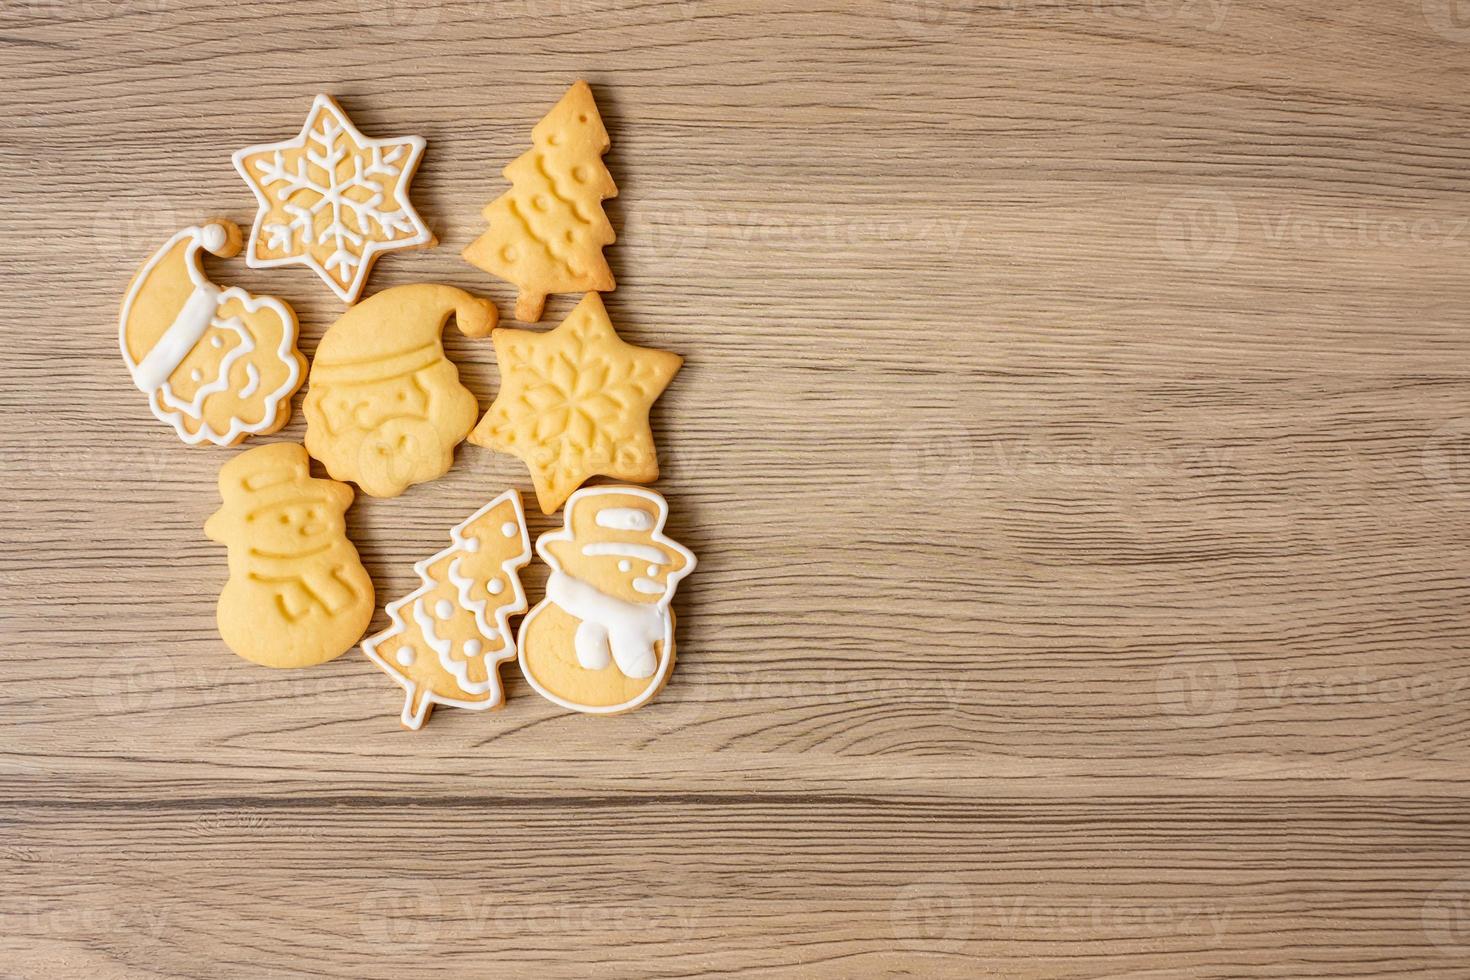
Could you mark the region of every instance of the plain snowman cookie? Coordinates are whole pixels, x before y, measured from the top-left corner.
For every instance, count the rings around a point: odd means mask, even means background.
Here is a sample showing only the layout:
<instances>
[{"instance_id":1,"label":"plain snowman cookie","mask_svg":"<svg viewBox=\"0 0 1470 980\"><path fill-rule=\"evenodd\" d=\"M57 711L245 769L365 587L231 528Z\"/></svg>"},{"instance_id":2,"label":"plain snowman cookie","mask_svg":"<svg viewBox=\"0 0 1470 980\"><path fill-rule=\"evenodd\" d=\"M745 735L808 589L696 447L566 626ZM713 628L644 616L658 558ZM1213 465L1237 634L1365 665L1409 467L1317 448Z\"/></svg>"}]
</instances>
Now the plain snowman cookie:
<instances>
[{"instance_id":1,"label":"plain snowman cookie","mask_svg":"<svg viewBox=\"0 0 1470 980\"><path fill-rule=\"evenodd\" d=\"M499 667L516 656L516 644L508 619L527 610L527 601L517 572L530 561L531 550L519 493L509 489L452 529L450 546L413 566L422 583L417 589L385 607L393 625L362 643L363 652L402 687L406 694L401 720L406 729L420 729L436 704L476 710L496 709L504 702Z\"/></svg>"},{"instance_id":2,"label":"plain snowman cookie","mask_svg":"<svg viewBox=\"0 0 1470 980\"><path fill-rule=\"evenodd\" d=\"M136 386L147 395L155 417L172 426L184 442L234 445L250 435L274 432L288 423L291 398L305 379L306 362L296 348L298 320L290 307L275 297L253 295L238 287L222 288L206 278L201 261L205 252L227 259L240 251L241 231L234 223L220 220L178 231L145 262L126 290L120 313L119 340L122 356Z\"/></svg>"},{"instance_id":3,"label":"plain snowman cookie","mask_svg":"<svg viewBox=\"0 0 1470 980\"><path fill-rule=\"evenodd\" d=\"M239 455L221 467L219 486L224 505L205 523L206 536L228 547L229 579L218 601L217 618L221 636L234 652L248 660L270 667L304 667L331 660L350 649L368 628L374 609L374 588L345 529L344 514L354 497L349 485L310 477L307 454L301 445L285 443L257 447Z\"/></svg>"},{"instance_id":4,"label":"plain snowman cookie","mask_svg":"<svg viewBox=\"0 0 1470 980\"><path fill-rule=\"evenodd\" d=\"M637 708L653 697L668 679L675 657L674 620L670 605L678 583L696 567L695 555L663 533L668 508L664 498L652 490L624 486L601 486L579 489L567 502L564 528L540 536L535 550L551 568L544 599L524 618L519 631L519 663L532 688L558 705L585 713L612 714Z\"/></svg>"},{"instance_id":5,"label":"plain snowman cookie","mask_svg":"<svg viewBox=\"0 0 1470 980\"><path fill-rule=\"evenodd\" d=\"M451 315L467 337L484 337L498 323L495 305L452 286L416 283L385 290L352 307L330 327L315 351L303 411L307 420L305 446L334 479L353 481L366 493L376 497L395 497L411 485L436 478L451 468L454 450L473 428L480 407L474 395L460 383L458 369L445 355L440 334Z\"/></svg>"}]
</instances>

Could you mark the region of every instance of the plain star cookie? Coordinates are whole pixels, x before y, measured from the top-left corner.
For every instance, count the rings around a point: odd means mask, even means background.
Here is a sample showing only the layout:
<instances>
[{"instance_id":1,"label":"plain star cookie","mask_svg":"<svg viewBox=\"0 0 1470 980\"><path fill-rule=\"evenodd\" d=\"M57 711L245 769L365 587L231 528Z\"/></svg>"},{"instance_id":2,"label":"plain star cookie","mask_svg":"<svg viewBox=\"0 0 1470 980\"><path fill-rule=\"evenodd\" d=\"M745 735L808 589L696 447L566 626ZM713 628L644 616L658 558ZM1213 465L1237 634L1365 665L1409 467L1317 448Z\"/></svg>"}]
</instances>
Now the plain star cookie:
<instances>
[{"instance_id":1,"label":"plain star cookie","mask_svg":"<svg viewBox=\"0 0 1470 980\"><path fill-rule=\"evenodd\" d=\"M419 283L384 290L346 311L327 331L315 352L303 412L307 420L305 446L334 479L355 481L367 495L394 497L411 485L436 478L451 468L454 450L475 424L480 404L460 382L457 368L444 354L440 333L451 315L464 335L474 338L488 335L497 323L496 307L490 302L450 286Z\"/></svg>"},{"instance_id":2,"label":"plain star cookie","mask_svg":"<svg viewBox=\"0 0 1470 980\"><path fill-rule=\"evenodd\" d=\"M234 223L221 220L183 229L168 240L145 262L130 284L121 307L119 337L122 356L136 386L148 396L153 415L172 426L184 442L232 445L253 434L272 433L288 423L291 397L305 379L306 361L296 349L297 319L290 307L275 297L253 295L237 287L221 288L204 276L202 253L228 258L241 250L241 231Z\"/></svg>"},{"instance_id":3,"label":"plain star cookie","mask_svg":"<svg viewBox=\"0 0 1470 980\"><path fill-rule=\"evenodd\" d=\"M657 455L648 419L649 410L683 363L679 354L629 345L617 336L599 294L589 292L561 325L547 333L505 328L494 330L492 336L501 373L501 388L490 408L468 437L472 443L518 456L528 464L542 512L553 514L573 491L593 474L642 483L658 479Z\"/></svg>"},{"instance_id":4,"label":"plain star cookie","mask_svg":"<svg viewBox=\"0 0 1470 980\"><path fill-rule=\"evenodd\" d=\"M426 145L424 138L413 136L379 139L365 138L330 96L317 95L302 131L294 139L244 148L233 155L234 164L260 203L245 258L253 269L301 263L313 269L345 303L355 303L378 256L387 251L436 245L435 239L409 201L409 187Z\"/></svg>"},{"instance_id":5,"label":"plain star cookie","mask_svg":"<svg viewBox=\"0 0 1470 980\"><path fill-rule=\"evenodd\" d=\"M579 80L532 130L533 148L505 167L503 174L513 187L490 203L483 213L491 228L461 253L467 262L520 287L515 317L524 322L540 321L547 293L612 291L615 281L601 249L615 240L615 234L599 202L617 195L617 188L601 157L611 146L588 84Z\"/></svg>"},{"instance_id":6,"label":"plain star cookie","mask_svg":"<svg viewBox=\"0 0 1470 980\"><path fill-rule=\"evenodd\" d=\"M583 713L612 714L636 708L651 699L669 678L675 657L674 620L670 604L680 581L696 568L695 555L663 533L668 511L664 497L649 489L601 485L577 490L567 503L564 528L541 535L535 550L551 568L544 599L524 618L519 631L519 662L532 688L558 705Z\"/></svg>"},{"instance_id":7,"label":"plain star cookie","mask_svg":"<svg viewBox=\"0 0 1470 980\"><path fill-rule=\"evenodd\" d=\"M401 718L405 728L421 728L436 704L478 710L497 708L504 702L498 667L516 656L516 644L508 619L527 610L527 603L517 571L530 561L531 550L519 493L509 489L452 529L450 546L414 566L422 584L415 591L385 607L393 625L363 642L362 650L407 692Z\"/></svg>"},{"instance_id":8,"label":"plain star cookie","mask_svg":"<svg viewBox=\"0 0 1470 980\"><path fill-rule=\"evenodd\" d=\"M374 587L345 531L344 513L354 497L350 486L309 476L307 452L299 444L281 443L253 448L224 464L218 482L224 505L205 523L206 536L228 547L229 578L217 605L217 621L222 638L235 653L256 663L273 667L304 667L334 659L356 644L369 624L374 610Z\"/></svg>"}]
</instances>

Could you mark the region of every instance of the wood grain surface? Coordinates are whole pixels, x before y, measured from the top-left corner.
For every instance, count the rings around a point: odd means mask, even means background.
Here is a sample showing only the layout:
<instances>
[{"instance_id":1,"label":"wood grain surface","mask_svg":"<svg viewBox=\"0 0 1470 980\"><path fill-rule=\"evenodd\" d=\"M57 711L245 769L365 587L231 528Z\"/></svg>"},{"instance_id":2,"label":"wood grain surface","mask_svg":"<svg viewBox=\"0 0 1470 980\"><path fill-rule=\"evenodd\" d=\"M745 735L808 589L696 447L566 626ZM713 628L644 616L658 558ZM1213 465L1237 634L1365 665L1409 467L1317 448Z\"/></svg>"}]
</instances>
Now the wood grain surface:
<instances>
[{"instance_id":1,"label":"wood grain surface","mask_svg":"<svg viewBox=\"0 0 1470 980\"><path fill-rule=\"evenodd\" d=\"M341 2L6 0L0 18L1 405L0 978L818 977L1465 977L1470 963L1470 184L1470 10L1462 0L1082 0ZM629 341L681 352L687 363L654 412L674 535L702 560L677 597L680 664L657 702L618 719L572 716L539 698L511 667L503 712L439 711L422 733L399 730L400 691L357 651L313 670L277 673L231 656L213 625L226 554L201 534L228 450L187 447L151 416L117 356L116 305L136 266L175 229L217 214L248 224L255 208L229 154L296 133L316 92L332 92L369 136L421 133L430 143L413 195L442 246L383 258L368 287L437 280L493 296L509 321L514 289L459 261L535 121L578 76L591 81L613 137L613 319ZM392 500L358 499L348 519L383 602L413 586L412 562L445 546L448 528L508 485L530 490L520 461L466 444L449 475ZM342 307L305 268L253 271L237 261L210 264L214 279L283 296L300 311L308 353ZM484 406L499 386L491 347L448 333L448 349ZM557 323L576 298L559 296L542 325Z\"/></svg>"}]
</instances>

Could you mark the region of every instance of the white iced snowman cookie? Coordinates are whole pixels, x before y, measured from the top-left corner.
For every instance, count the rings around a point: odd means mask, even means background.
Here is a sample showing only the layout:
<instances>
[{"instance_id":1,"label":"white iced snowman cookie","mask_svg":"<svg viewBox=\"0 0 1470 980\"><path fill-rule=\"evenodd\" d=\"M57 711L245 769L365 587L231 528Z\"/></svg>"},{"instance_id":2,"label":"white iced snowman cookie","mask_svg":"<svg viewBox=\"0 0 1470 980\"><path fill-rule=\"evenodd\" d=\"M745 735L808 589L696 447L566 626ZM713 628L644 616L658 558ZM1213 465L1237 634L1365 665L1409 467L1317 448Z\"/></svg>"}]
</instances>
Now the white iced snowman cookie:
<instances>
[{"instance_id":1,"label":"white iced snowman cookie","mask_svg":"<svg viewBox=\"0 0 1470 980\"><path fill-rule=\"evenodd\" d=\"M419 730L436 704L478 710L497 708L503 703L503 690L498 673L501 664L516 657L516 646L508 618L526 610L527 604L517 571L530 561L531 550L519 493L509 489L451 530L451 546L414 565L422 584L415 591L385 607L393 626L363 642L362 650L406 691L401 724Z\"/></svg>"},{"instance_id":2,"label":"white iced snowman cookie","mask_svg":"<svg viewBox=\"0 0 1470 980\"><path fill-rule=\"evenodd\" d=\"M634 709L651 699L668 679L675 658L674 620L670 605L678 583L696 567L695 555L663 533L668 508L663 496L651 490L626 486L598 486L579 489L567 501L564 528L540 536L536 551L551 568L544 599L522 620L519 637L519 663L531 687L558 705L585 713L610 714Z\"/></svg>"},{"instance_id":3,"label":"white iced snowman cookie","mask_svg":"<svg viewBox=\"0 0 1470 980\"><path fill-rule=\"evenodd\" d=\"M241 230L231 222L221 220L181 230L160 247L134 277L125 296L120 313L119 340L123 358L136 386L148 396L154 416L171 425L187 444L235 445L249 435L275 432L289 421L291 397L305 379L305 360L296 348L297 320L291 308L275 297L257 297L237 287L221 288L203 275L202 252L230 258L241 248Z\"/></svg>"}]
</instances>

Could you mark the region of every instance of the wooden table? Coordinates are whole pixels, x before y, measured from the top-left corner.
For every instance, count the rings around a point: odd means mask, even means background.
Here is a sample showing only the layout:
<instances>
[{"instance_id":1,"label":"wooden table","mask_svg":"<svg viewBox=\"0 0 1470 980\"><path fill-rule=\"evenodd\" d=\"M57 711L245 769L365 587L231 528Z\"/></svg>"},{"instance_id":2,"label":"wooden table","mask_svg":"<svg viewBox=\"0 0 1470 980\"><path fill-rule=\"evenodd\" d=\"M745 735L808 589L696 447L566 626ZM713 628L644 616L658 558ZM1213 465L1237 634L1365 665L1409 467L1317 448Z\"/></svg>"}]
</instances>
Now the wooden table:
<instances>
[{"instance_id":1,"label":"wooden table","mask_svg":"<svg viewBox=\"0 0 1470 980\"><path fill-rule=\"evenodd\" d=\"M1003 0L985 3L540 0L430 4L37 0L0 12L3 481L0 976L8 978L674 976L1463 976L1470 953L1470 359L1469 15L1440 0L1324 4L1305 0ZM630 341L680 351L688 362L654 413L674 534L702 559L678 598L680 664L668 689L647 709L612 720L569 715L535 695L511 667L503 712L440 711L422 733L399 730L400 692L357 651L314 670L275 672L232 657L214 630L226 554L201 533L228 450L187 447L148 414L116 351L116 305L135 267L170 233L208 216L254 216L230 152L296 133L316 91L333 92L369 135L424 134L430 145L414 194L442 247L383 258L369 287L442 280L494 297L509 320L514 291L458 259L537 119L578 76L591 81L613 136L613 319ZM445 546L448 528L505 486L530 487L520 461L466 445L449 475L392 500L358 498L349 525L384 602L414 585L413 562ZM215 279L283 296L300 311L308 352L342 307L308 270L251 271L238 261L211 264ZM499 387L490 345L449 335L449 352L484 405Z\"/></svg>"}]
</instances>

